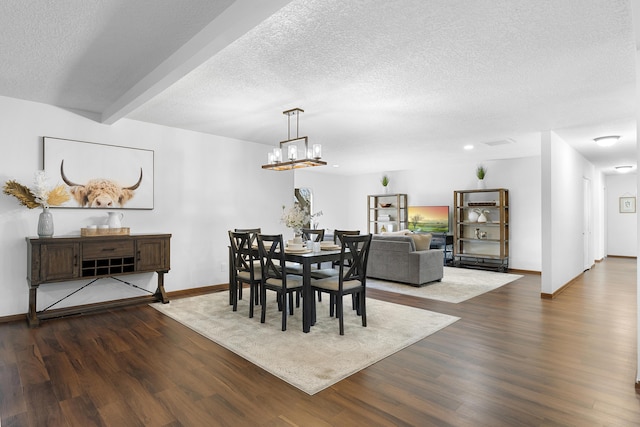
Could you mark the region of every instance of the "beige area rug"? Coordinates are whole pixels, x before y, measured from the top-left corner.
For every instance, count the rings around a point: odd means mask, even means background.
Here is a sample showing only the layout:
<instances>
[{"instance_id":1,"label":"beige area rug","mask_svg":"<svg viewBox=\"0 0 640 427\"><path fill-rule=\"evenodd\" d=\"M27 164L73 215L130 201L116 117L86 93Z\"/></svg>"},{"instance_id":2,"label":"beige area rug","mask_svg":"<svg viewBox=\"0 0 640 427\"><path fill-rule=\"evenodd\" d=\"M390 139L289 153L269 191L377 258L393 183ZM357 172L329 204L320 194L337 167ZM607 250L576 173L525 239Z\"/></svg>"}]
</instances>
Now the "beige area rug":
<instances>
[{"instance_id":1,"label":"beige area rug","mask_svg":"<svg viewBox=\"0 0 640 427\"><path fill-rule=\"evenodd\" d=\"M228 292L220 292L206 295L173 300L169 304L155 303L150 305L156 309L303 391L312 395L457 321L456 317L367 298L367 327L362 327L361 320L351 308L351 299L345 300L345 336L339 336L338 320L330 318L327 304L328 296L324 295L322 303L317 303L317 321L309 333L302 333L302 309L298 307L288 319L286 332L281 331L281 316L277 309L274 292L267 295L269 309L264 324L260 323L259 307L253 319L248 317L247 291L244 299L239 301L237 313L228 304Z\"/></svg>"},{"instance_id":2,"label":"beige area rug","mask_svg":"<svg viewBox=\"0 0 640 427\"><path fill-rule=\"evenodd\" d=\"M367 287L424 298L453 303L459 303L498 288L516 280L524 276L514 274L450 267L445 266L442 282L433 282L421 287L369 278L367 280Z\"/></svg>"}]
</instances>

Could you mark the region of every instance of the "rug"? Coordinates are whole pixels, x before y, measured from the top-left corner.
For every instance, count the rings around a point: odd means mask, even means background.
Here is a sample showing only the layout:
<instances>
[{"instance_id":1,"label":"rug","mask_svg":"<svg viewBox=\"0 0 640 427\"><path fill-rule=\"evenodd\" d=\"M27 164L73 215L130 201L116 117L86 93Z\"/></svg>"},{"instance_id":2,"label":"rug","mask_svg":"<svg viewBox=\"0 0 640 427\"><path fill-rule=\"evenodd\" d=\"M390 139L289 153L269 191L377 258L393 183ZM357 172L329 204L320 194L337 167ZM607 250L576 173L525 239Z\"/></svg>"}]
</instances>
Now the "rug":
<instances>
[{"instance_id":1,"label":"rug","mask_svg":"<svg viewBox=\"0 0 640 427\"><path fill-rule=\"evenodd\" d=\"M269 293L266 323L260 324L259 307L254 318L248 318L247 296L238 303L238 311L234 312L228 304L228 292L219 292L205 295L173 300L169 304L153 303L152 307L264 369L308 394L312 395L457 321L457 317L367 298L367 327L362 327L361 320L351 308L350 296L345 298L345 335L340 336L337 318L329 318L328 297L324 297L322 303L317 303L317 321L309 333L302 333L302 307L295 309L294 315L288 317L287 330L281 332L281 315L277 310L274 293Z\"/></svg>"},{"instance_id":2,"label":"rug","mask_svg":"<svg viewBox=\"0 0 640 427\"><path fill-rule=\"evenodd\" d=\"M459 303L498 288L516 280L524 276L514 274L450 267L445 266L442 282L433 282L421 287L416 287L409 285L370 278L367 279L367 287L423 298L453 303Z\"/></svg>"}]
</instances>

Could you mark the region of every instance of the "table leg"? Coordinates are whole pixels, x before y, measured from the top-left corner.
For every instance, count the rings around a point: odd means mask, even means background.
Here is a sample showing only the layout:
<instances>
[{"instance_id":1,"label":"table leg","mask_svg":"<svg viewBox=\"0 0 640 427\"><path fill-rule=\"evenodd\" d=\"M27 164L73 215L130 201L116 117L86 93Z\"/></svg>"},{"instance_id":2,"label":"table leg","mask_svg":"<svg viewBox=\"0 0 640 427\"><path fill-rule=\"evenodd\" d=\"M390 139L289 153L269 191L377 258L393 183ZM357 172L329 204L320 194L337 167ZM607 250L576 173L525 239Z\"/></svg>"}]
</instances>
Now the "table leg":
<instances>
[{"instance_id":1,"label":"table leg","mask_svg":"<svg viewBox=\"0 0 640 427\"><path fill-rule=\"evenodd\" d=\"M159 271L157 272L158 278L157 289L156 294L156 298L164 304L170 303L169 302L169 300L166 294L164 287L164 277L165 271Z\"/></svg>"},{"instance_id":2,"label":"table leg","mask_svg":"<svg viewBox=\"0 0 640 427\"><path fill-rule=\"evenodd\" d=\"M27 322L30 327L35 327L39 326L40 322L37 316L36 308L37 292L37 287L30 287L29 292L29 311L27 315Z\"/></svg>"},{"instance_id":3,"label":"table leg","mask_svg":"<svg viewBox=\"0 0 640 427\"><path fill-rule=\"evenodd\" d=\"M313 317L313 306L315 302L313 298L313 293L311 289L311 263L305 259L303 263L303 332L308 333L312 324L315 323Z\"/></svg>"}]
</instances>

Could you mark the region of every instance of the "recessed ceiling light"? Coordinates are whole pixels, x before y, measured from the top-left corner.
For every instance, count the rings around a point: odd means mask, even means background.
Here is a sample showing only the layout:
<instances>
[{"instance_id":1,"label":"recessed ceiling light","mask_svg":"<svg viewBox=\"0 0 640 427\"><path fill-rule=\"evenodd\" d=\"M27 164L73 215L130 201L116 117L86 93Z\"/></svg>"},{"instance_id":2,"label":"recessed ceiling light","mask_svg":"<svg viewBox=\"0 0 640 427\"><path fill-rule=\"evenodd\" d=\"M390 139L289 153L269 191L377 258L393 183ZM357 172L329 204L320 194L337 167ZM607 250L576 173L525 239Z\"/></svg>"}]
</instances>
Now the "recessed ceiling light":
<instances>
[{"instance_id":1,"label":"recessed ceiling light","mask_svg":"<svg viewBox=\"0 0 640 427\"><path fill-rule=\"evenodd\" d=\"M474 149L474 146L470 144L466 145L463 148L466 150L470 150Z\"/></svg>"},{"instance_id":2,"label":"recessed ceiling light","mask_svg":"<svg viewBox=\"0 0 640 427\"><path fill-rule=\"evenodd\" d=\"M626 173L630 172L633 168L633 166L631 165L623 165L619 166L616 166L615 168L617 172L622 173Z\"/></svg>"},{"instance_id":3,"label":"recessed ceiling light","mask_svg":"<svg viewBox=\"0 0 640 427\"><path fill-rule=\"evenodd\" d=\"M619 140L620 136L614 135L610 135L612 136L606 136L595 138L594 139L595 142L600 146L604 147L608 147L613 145Z\"/></svg>"}]
</instances>

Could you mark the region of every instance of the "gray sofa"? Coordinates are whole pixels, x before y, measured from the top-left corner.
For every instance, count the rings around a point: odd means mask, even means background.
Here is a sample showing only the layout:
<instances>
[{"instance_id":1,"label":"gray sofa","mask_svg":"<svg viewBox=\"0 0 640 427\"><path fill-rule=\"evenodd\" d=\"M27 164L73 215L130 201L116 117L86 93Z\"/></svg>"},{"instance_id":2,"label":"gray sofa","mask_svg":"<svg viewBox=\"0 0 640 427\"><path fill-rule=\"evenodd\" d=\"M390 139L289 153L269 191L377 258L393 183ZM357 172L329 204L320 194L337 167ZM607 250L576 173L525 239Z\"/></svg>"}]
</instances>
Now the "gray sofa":
<instances>
[{"instance_id":1,"label":"gray sofa","mask_svg":"<svg viewBox=\"0 0 640 427\"><path fill-rule=\"evenodd\" d=\"M420 286L435 281L441 281L443 274L443 259L444 255L442 249L431 249L417 251L414 241L410 235L376 235L372 237L367 268L367 277L405 283L415 286Z\"/></svg>"}]
</instances>

